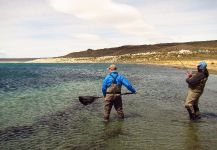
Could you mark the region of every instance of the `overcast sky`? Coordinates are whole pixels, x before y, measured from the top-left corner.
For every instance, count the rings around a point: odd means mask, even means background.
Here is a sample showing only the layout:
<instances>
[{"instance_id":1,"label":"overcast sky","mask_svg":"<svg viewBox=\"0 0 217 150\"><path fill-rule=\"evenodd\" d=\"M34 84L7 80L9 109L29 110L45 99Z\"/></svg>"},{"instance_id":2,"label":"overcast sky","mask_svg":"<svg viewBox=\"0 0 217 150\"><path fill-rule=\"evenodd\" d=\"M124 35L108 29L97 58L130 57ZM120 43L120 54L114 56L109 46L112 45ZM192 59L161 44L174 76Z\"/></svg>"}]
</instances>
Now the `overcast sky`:
<instances>
[{"instance_id":1,"label":"overcast sky","mask_svg":"<svg viewBox=\"0 0 217 150\"><path fill-rule=\"evenodd\" d=\"M89 48L93 49L125 45L140 44L150 44L168 42L182 42L206 40L217 40L217 0L0 0L0 58L5 57L49 57L65 55L71 52L85 50Z\"/></svg>"}]
</instances>

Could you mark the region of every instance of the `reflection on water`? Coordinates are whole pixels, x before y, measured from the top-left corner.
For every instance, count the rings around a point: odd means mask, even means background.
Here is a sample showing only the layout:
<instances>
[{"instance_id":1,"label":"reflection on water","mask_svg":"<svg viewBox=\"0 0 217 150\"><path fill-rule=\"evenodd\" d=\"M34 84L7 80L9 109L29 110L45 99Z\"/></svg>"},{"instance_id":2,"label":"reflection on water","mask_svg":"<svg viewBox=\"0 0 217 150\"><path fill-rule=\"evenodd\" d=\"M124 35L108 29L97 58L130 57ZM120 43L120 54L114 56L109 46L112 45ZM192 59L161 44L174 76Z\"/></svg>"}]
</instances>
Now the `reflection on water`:
<instances>
[{"instance_id":1,"label":"reflection on water","mask_svg":"<svg viewBox=\"0 0 217 150\"><path fill-rule=\"evenodd\" d=\"M105 123L105 126L103 132L104 130L103 135L103 137L105 144L104 148L105 146L108 149L118 149L122 148L122 143L120 139L121 136L127 136L127 131L125 131L124 127L123 129L124 123L124 121L122 120L113 122L107 123Z\"/></svg>"},{"instance_id":2,"label":"reflection on water","mask_svg":"<svg viewBox=\"0 0 217 150\"><path fill-rule=\"evenodd\" d=\"M105 141L107 139L113 138L117 138L119 135L124 134L124 133L122 129L124 121L123 120L121 121L116 122L108 123L110 122L105 123L104 134Z\"/></svg>"},{"instance_id":3,"label":"reflection on water","mask_svg":"<svg viewBox=\"0 0 217 150\"><path fill-rule=\"evenodd\" d=\"M211 75L207 83L204 93L200 99L200 105L202 116L202 121L192 122L188 120L187 113L183 105L186 95L187 86L184 81L184 71L173 68L139 65L119 65L120 72L126 76L131 81L138 91L136 95L123 96L123 105L126 118L122 121L118 120L114 109L111 114L111 120L107 125L103 121L103 103L101 98L90 105L84 106L78 101L78 96L87 95L101 95L101 82L106 73L107 64L0 64L0 73L1 77L0 82L0 149L20 149L24 150L35 149L90 149L168 149L184 150L203 149L216 149L217 145L216 129L217 117L216 102L217 76Z\"/></svg>"},{"instance_id":4,"label":"reflection on water","mask_svg":"<svg viewBox=\"0 0 217 150\"><path fill-rule=\"evenodd\" d=\"M186 145L186 149L189 150L196 150L194 149L200 150L202 149L200 141L200 137L197 124L193 123L188 123L188 125L186 127L186 142L185 140Z\"/></svg>"}]
</instances>

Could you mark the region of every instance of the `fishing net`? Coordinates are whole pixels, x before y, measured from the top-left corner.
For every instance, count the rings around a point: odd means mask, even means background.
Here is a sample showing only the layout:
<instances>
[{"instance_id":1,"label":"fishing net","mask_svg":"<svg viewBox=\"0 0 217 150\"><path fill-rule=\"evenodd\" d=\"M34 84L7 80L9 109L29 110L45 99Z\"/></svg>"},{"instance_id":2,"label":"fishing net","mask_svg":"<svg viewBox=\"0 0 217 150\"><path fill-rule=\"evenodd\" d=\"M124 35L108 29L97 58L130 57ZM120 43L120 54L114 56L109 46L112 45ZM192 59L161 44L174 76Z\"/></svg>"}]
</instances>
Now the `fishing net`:
<instances>
[{"instance_id":1,"label":"fishing net","mask_svg":"<svg viewBox=\"0 0 217 150\"><path fill-rule=\"evenodd\" d=\"M79 100L83 105L87 105L92 103L97 99L101 97L91 96L79 96Z\"/></svg>"},{"instance_id":2,"label":"fishing net","mask_svg":"<svg viewBox=\"0 0 217 150\"><path fill-rule=\"evenodd\" d=\"M96 99L101 98L103 97L101 96L79 96L79 100L83 105L87 105L93 103ZM133 94L135 93L123 93L120 95L126 95Z\"/></svg>"}]
</instances>

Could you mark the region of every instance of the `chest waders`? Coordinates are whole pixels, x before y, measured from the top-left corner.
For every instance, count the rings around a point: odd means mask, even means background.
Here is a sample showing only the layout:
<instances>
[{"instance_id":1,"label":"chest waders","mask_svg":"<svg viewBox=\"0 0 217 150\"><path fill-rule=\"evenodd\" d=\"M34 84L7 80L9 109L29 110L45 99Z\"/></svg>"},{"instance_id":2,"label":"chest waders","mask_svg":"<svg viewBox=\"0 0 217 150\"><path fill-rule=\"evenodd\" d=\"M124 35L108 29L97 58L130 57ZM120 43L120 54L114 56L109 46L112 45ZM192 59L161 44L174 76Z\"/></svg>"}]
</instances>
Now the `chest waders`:
<instances>
[{"instance_id":1,"label":"chest waders","mask_svg":"<svg viewBox=\"0 0 217 150\"><path fill-rule=\"evenodd\" d=\"M189 85L189 87L193 92L197 93L201 93L202 95L207 79L209 78L205 77L207 78L201 79L201 81L196 85Z\"/></svg>"},{"instance_id":2,"label":"chest waders","mask_svg":"<svg viewBox=\"0 0 217 150\"><path fill-rule=\"evenodd\" d=\"M115 77L110 74L113 79L111 85L107 88L106 92L106 96L104 102L104 120L107 121L109 120L110 113L113 105L116 111L117 111L118 117L118 118L123 119L124 119L124 115L122 106L121 89L121 85L118 85L116 81L116 80L118 76L116 77Z\"/></svg>"},{"instance_id":3,"label":"chest waders","mask_svg":"<svg viewBox=\"0 0 217 150\"><path fill-rule=\"evenodd\" d=\"M200 116L199 106L198 108L198 103L199 99L203 92L206 82L208 78L207 77L203 79L199 82L200 83L194 86L189 86L188 96L186 102L185 106L189 114L189 116L190 120L194 120L202 118Z\"/></svg>"},{"instance_id":4,"label":"chest waders","mask_svg":"<svg viewBox=\"0 0 217 150\"><path fill-rule=\"evenodd\" d=\"M110 74L111 77L113 78L112 83L107 89L106 93L109 94L121 94L121 86L117 84L116 80L118 76L116 77L115 77Z\"/></svg>"}]
</instances>

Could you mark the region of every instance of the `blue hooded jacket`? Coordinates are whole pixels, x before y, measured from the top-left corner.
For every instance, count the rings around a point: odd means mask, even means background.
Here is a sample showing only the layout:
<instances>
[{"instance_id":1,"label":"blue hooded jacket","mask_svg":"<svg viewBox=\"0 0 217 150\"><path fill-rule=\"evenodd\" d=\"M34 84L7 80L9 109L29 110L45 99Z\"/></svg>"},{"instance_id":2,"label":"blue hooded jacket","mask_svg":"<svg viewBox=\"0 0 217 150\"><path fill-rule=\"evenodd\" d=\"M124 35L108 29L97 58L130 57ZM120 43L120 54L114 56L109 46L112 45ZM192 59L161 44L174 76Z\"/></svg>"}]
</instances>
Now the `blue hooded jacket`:
<instances>
[{"instance_id":1,"label":"blue hooded jacket","mask_svg":"<svg viewBox=\"0 0 217 150\"><path fill-rule=\"evenodd\" d=\"M103 96L106 96L106 91L109 86L111 86L113 79L113 77L116 78L116 84L120 85L120 86L124 85L127 89L133 93L136 93L136 91L132 86L130 82L123 76L118 74L119 73L114 71L112 72L106 76L104 80L103 79L102 90Z\"/></svg>"}]
</instances>

